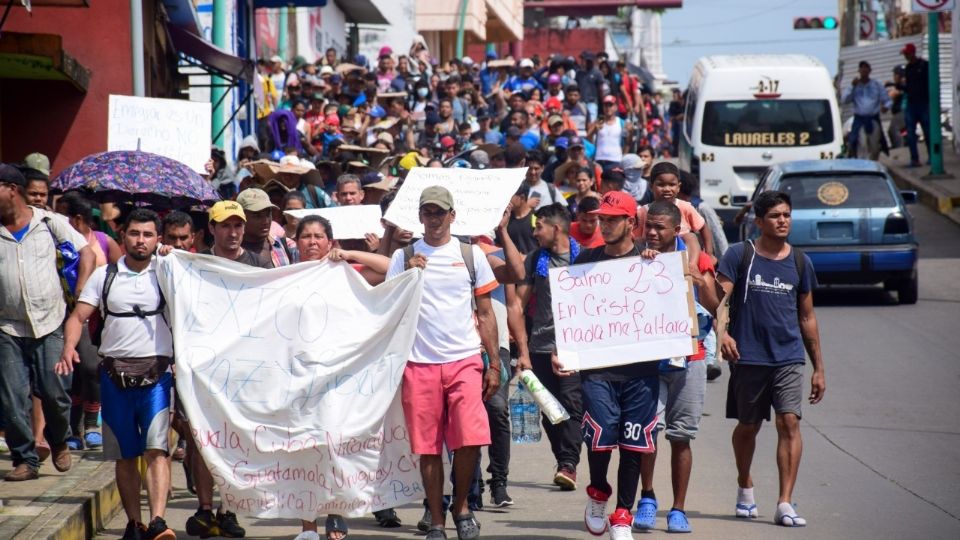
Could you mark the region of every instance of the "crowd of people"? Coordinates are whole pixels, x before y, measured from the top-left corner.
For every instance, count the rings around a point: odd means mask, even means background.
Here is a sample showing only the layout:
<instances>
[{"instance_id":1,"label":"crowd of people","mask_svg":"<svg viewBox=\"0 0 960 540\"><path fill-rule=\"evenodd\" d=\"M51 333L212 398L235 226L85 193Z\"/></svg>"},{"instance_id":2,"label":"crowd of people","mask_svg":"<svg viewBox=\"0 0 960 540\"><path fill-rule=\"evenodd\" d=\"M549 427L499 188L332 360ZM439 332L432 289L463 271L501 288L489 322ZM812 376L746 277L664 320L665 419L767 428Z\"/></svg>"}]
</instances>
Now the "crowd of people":
<instances>
[{"instance_id":1,"label":"crowd of people","mask_svg":"<svg viewBox=\"0 0 960 540\"><path fill-rule=\"evenodd\" d=\"M753 203L761 238L728 247L716 214L697 197L697 178L664 159L674 154L684 97L678 91L668 106L620 63L586 50L579 58L501 60L490 52L481 64L467 57L438 65L419 38L405 55L383 46L374 67L361 56L347 64L332 50L314 64L297 59L288 70L278 58L260 61L256 86L259 131L243 140L235 165L214 147L206 178L224 198L209 208L152 209L119 203L98 204L89 192L51 193L47 157L34 153L17 165L0 165L0 420L13 467L5 481L35 480L46 458L61 472L71 468L71 451L98 449L116 464L117 483L128 522L124 539L175 538L164 518L172 458L181 460L199 508L184 526L189 536L242 538L245 532L234 512L216 505L213 478L190 434L189 419L172 397L173 340L156 274L156 259L178 248L262 268L275 268L315 260L349 261L373 286L414 267L425 273L417 335L402 379L402 400L412 451L419 455L426 497L419 527L428 540L445 540L448 512L460 540L480 538L479 509L514 505L508 492L511 437L507 389L514 370L531 369L571 415L558 425L543 421L552 452L549 480L563 491L586 487L585 525L590 533L622 540L656 525L660 503L652 484L660 431L670 443L673 499L665 518L669 532L690 532L685 502L707 381L720 377L719 352L733 364L726 415L739 421L732 437L739 479L734 515L747 519L759 516L750 473L755 436L774 408L781 484L774 520L782 526L803 526L791 500L801 454L799 423L806 355L813 366L811 404L824 397L824 374L811 292L817 281L809 259L786 243L792 202L786 193L766 192ZM556 354L548 269L630 256L651 259L674 250L686 253L697 299L698 351L689 357L576 372L564 370ZM372 203L386 211L407 174L416 167L527 169L496 230L470 239L450 235L458 206L442 185L424 189L420 197L421 238L386 221L383 235L340 241L330 222L319 216L291 219L283 211ZM69 242L77 251L76 283L63 288L56 247ZM323 521L327 539L342 540L350 531L345 517L331 514ZM724 295L731 295L732 325L716 329L715 315ZM452 453L453 498L444 497L443 446ZM395 510L385 508L373 516L382 527L401 526ZM150 511L144 524L140 503L142 457ZM615 485L607 479L613 449L621 452ZM303 521L302 538L319 538L316 521ZM585 442L588 480L577 478ZM479 466L484 445L487 449L486 481Z\"/></svg>"}]
</instances>

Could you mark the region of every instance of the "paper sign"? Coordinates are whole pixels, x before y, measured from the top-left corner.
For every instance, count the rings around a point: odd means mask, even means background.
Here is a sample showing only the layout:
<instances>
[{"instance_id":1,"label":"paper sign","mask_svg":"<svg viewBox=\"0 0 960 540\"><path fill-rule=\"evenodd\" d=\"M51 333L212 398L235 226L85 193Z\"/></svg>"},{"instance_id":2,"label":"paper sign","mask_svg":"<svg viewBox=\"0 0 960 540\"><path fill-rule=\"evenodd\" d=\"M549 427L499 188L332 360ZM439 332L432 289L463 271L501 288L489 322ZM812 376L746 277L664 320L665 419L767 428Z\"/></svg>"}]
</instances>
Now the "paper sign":
<instances>
[{"instance_id":1,"label":"paper sign","mask_svg":"<svg viewBox=\"0 0 960 540\"><path fill-rule=\"evenodd\" d=\"M692 294L692 287L684 276L684 260L682 252L660 254L653 261L634 257L550 269L549 274L558 358L566 370L583 370L692 355L696 350L696 342L692 338L698 332Z\"/></svg>"},{"instance_id":2,"label":"paper sign","mask_svg":"<svg viewBox=\"0 0 960 540\"><path fill-rule=\"evenodd\" d=\"M423 234L423 227L419 220L419 196L426 187L439 185L448 189L453 196L456 219L450 228L453 235L475 236L489 233L497 227L512 196L525 178L527 168L474 170L474 169L417 167L411 170L384 216L386 220L419 236Z\"/></svg>"},{"instance_id":3,"label":"paper sign","mask_svg":"<svg viewBox=\"0 0 960 540\"><path fill-rule=\"evenodd\" d=\"M373 288L348 264L320 261L261 271L228 260L177 251L159 259L158 276L169 307L175 347L177 388L203 459L211 471L226 510L261 518L298 518L310 521L329 514L358 516L424 499L418 456L411 453L398 390L416 333L422 286L422 273L413 269Z\"/></svg>"},{"instance_id":4,"label":"paper sign","mask_svg":"<svg viewBox=\"0 0 960 540\"><path fill-rule=\"evenodd\" d=\"M164 156L182 162L199 173L205 174L204 165L210 159L211 131L211 104L207 102L197 102L182 100L110 95L108 119L108 151L129 150L140 150Z\"/></svg>"},{"instance_id":5,"label":"paper sign","mask_svg":"<svg viewBox=\"0 0 960 540\"><path fill-rule=\"evenodd\" d=\"M955 8L956 0L912 0L912 12L916 13L935 12L944 12L951 11Z\"/></svg>"},{"instance_id":6,"label":"paper sign","mask_svg":"<svg viewBox=\"0 0 960 540\"><path fill-rule=\"evenodd\" d=\"M384 230L380 221L382 215L379 205L370 205L365 204L314 209L287 210L285 214L297 219L301 219L309 215L319 215L330 221L333 233L334 239L363 239L365 234L372 233L379 237L383 236Z\"/></svg>"}]
</instances>

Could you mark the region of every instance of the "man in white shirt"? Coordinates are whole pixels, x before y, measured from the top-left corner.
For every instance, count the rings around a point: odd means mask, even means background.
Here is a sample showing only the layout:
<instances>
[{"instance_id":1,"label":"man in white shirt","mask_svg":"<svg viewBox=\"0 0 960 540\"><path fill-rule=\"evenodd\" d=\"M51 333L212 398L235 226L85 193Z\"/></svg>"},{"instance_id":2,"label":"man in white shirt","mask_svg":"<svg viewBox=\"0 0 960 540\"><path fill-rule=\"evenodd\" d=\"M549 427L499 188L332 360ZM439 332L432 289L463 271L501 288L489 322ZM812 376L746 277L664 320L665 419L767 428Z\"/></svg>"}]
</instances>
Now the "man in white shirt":
<instances>
[{"instance_id":1,"label":"man in white shirt","mask_svg":"<svg viewBox=\"0 0 960 540\"><path fill-rule=\"evenodd\" d=\"M424 226L424 238L413 244L412 254L407 249L394 252L387 275L389 279L414 266L424 270L424 283L416 338L403 377L402 400L412 452L421 456L420 466L432 521L425 540L445 540L445 514L442 510L444 477L442 457L444 443L454 453L453 466L455 490L451 510L459 538L463 540L478 538L480 525L468 507L467 494L472 481L481 446L489 445L491 440L487 414L483 402L498 390L501 370L496 320L489 294L499 285L483 252L475 246L464 246L451 236L450 228L456 216L452 194L440 185L423 189L419 204L419 217ZM481 353L481 345L488 355L490 364L485 374ZM467 269L467 258L472 258L474 273ZM476 307L476 324L474 320L474 300Z\"/></svg>"},{"instance_id":2,"label":"man in white shirt","mask_svg":"<svg viewBox=\"0 0 960 540\"><path fill-rule=\"evenodd\" d=\"M166 318L166 303L158 284L154 254L158 245L161 223L159 216L151 210L135 209L127 218L124 228L123 241L126 255L115 264L98 267L82 291L76 307L65 323L63 353L56 367L57 374L67 375L80 360L76 348L84 324L99 308L103 322L99 353L103 359L100 370L104 458L116 460L116 481L123 506L129 520L123 539L174 540L176 536L163 520L170 483L170 465L167 459L172 375L170 368L173 355L172 334ZM141 521L140 494L141 478L137 461L142 455L147 463L146 483L151 519L146 527Z\"/></svg>"},{"instance_id":3,"label":"man in white shirt","mask_svg":"<svg viewBox=\"0 0 960 540\"><path fill-rule=\"evenodd\" d=\"M567 202L560 190L552 184L546 182L540 176L544 169L544 156L536 151L531 151L526 154L525 164L527 165L526 182L530 187L530 193L528 196L528 205L534 210L538 210L546 206L557 203L567 207Z\"/></svg>"}]
</instances>

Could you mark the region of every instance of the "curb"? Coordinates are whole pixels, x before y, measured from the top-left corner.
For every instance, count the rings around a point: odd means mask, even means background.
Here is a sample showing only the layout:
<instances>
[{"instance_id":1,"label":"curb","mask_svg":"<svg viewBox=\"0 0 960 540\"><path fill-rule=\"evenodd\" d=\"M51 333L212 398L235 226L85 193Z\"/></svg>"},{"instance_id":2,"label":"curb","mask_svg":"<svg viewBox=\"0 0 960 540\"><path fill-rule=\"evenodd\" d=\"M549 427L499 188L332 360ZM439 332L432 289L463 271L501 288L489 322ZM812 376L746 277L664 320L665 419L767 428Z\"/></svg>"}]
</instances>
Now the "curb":
<instances>
[{"instance_id":1,"label":"curb","mask_svg":"<svg viewBox=\"0 0 960 540\"><path fill-rule=\"evenodd\" d=\"M904 174L896 168L887 165L887 168L898 187L902 189L915 190L918 194L919 202L960 225L960 212L956 211L960 208L960 196L954 196L937 186L915 180Z\"/></svg>"},{"instance_id":2,"label":"curb","mask_svg":"<svg viewBox=\"0 0 960 540\"><path fill-rule=\"evenodd\" d=\"M91 540L122 508L115 480L115 464L111 461L106 462L81 459L77 459L69 474L77 479L73 483L65 477L54 489L48 490L34 501L43 505L42 510L31 517L14 520L0 524L0 536L14 539L47 540Z\"/></svg>"}]
</instances>

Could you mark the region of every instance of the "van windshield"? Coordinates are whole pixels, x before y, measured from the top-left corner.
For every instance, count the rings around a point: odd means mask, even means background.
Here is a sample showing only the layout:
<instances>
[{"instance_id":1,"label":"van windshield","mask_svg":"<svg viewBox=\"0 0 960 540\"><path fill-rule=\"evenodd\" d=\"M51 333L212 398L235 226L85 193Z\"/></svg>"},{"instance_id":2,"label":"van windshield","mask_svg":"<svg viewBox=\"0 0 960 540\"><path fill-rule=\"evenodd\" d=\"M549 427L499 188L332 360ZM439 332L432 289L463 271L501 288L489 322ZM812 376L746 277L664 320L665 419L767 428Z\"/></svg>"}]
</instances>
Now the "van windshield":
<instances>
[{"instance_id":1,"label":"van windshield","mask_svg":"<svg viewBox=\"0 0 960 540\"><path fill-rule=\"evenodd\" d=\"M834 131L829 100L774 100L715 101L705 102L701 140L704 145L734 147L790 147L824 145L834 142Z\"/></svg>"}]
</instances>

